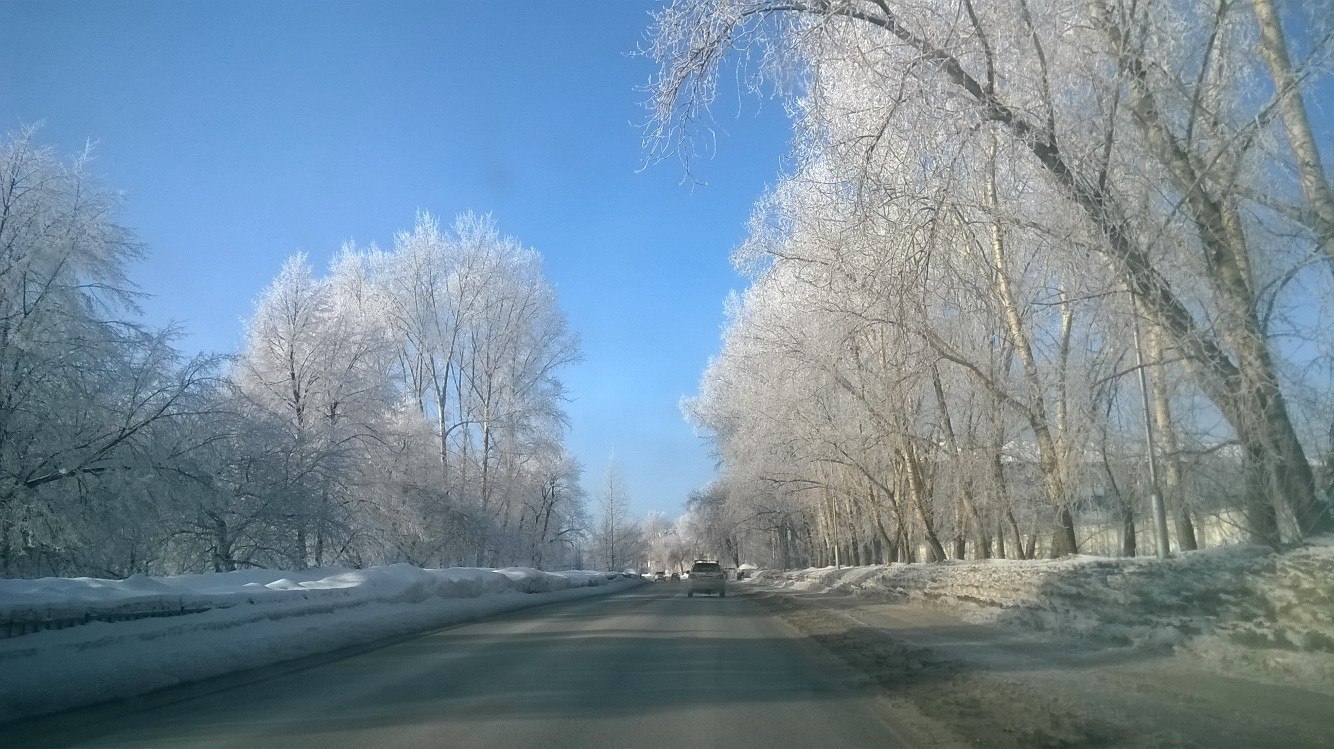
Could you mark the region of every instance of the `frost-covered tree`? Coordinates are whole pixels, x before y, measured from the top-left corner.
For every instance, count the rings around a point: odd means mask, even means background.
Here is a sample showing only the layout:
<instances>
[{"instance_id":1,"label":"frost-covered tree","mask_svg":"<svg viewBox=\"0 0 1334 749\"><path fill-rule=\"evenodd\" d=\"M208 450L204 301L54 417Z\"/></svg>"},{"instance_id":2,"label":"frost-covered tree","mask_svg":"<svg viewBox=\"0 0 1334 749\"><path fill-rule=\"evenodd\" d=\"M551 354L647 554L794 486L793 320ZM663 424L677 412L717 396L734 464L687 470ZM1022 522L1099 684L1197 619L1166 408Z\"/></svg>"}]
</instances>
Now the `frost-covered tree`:
<instances>
[{"instance_id":1,"label":"frost-covered tree","mask_svg":"<svg viewBox=\"0 0 1334 749\"><path fill-rule=\"evenodd\" d=\"M383 328L377 318L379 307L358 258L346 252L338 257L331 277L318 280L303 253L289 259L272 285L261 295L248 326L246 344L232 376L245 400L244 411L258 411L284 425L281 452L290 463L284 482L301 476L304 490L290 492L287 512L292 564L324 564L332 549L348 549L350 538L359 534L356 491L369 464L382 456L381 444L387 417L396 400Z\"/></svg>"},{"instance_id":2,"label":"frost-covered tree","mask_svg":"<svg viewBox=\"0 0 1334 749\"><path fill-rule=\"evenodd\" d=\"M637 564L641 555L643 541L640 526L630 515L630 498L628 489L614 460L608 464L596 495L597 515L591 541L593 557L602 569L618 571Z\"/></svg>"},{"instance_id":3,"label":"frost-covered tree","mask_svg":"<svg viewBox=\"0 0 1334 749\"><path fill-rule=\"evenodd\" d=\"M393 251L371 253L370 265L389 311L389 333L398 343L398 374L402 389L421 415L434 424L442 500L467 517L477 537L472 540L482 559L513 558L527 546L517 541L518 525L527 522L524 504L552 463L560 463L560 436L564 429L563 392L557 371L578 358L577 339L569 332L551 284L544 277L539 254L513 238L503 235L490 217L465 214L446 233L429 214L420 215L414 230L397 235Z\"/></svg>"},{"instance_id":4,"label":"frost-covered tree","mask_svg":"<svg viewBox=\"0 0 1334 749\"><path fill-rule=\"evenodd\" d=\"M578 467L562 446L565 423L560 368L578 358L578 349L536 251L501 233L491 218L465 214L446 232L426 213L390 249L343 247L323 276L298 252L257 298L243 347L221 380L214 357L185 360L171 347L172 332L143 328L124 269L142 253L132 234L113 220L118 198L86 174L86 157L64 165L28 131L0 143L0 574L168 572L317 564L571 564L586 526Z\"/></svg>"},{"instance_id":5,"label":"frost-covered tree","mask_svg":"<svg viewBox=\"0 0 1334 749\"><path fill-rule=\"evenodd\" d=\"M299 464L307 485L286 501L296 558L320 563L332 546L346 562L405 560L420 564L546 563L565 558L582 527L577 465L569 460L560 444L565 422L558 369L578 357L577 348L535 251L500 233L491 218L464 215L446 232L429 214L421 214L413 230L397 233L392 250L344 246L327 277L318 278L302 254L293 257L260 299L233 379L249 405L286 424L283 453Z\"/></svg>"},{"instance_id":6,"label":"frost-covered tree","mask_svg":"<svg viewBox=\"0 0 1334 749\"><path fill-rule=\"evenodd\" d=\"M138 323L137 293L126 279L126 265L141 257L142 249L131 232L115 222L119 198L89 175L87 153L66 164L35 140L34 130L0 138L0 574L79 573L125 574L152 568L159 560L164 530L156 523L158 504L170 501L165 482L179 470L178 459L192 444L170 440L174 423L206 408L198 396L216 364L206 356L185 361L171 345L173 330L154 331Z\"/></svg>"},{"instance_id":7,"label":"frost-covered tree","mask_svg":"<svg viewBox=\"0 0 1334 749\"><path fill-rule=\"evenodd\" d=\"M769 445L780 474L744 473L822 497L807 503L827 539L862 545L856 528L893 517L939 556L934 528L1009 528L992 539L1026 555L1040 529L1052 530L1047 552L1072 552L1076 544L1070 512L1086 501L1094 439L1130 390L1111 386L1127 373L1128 332L1140 324L1160 338L1162 355L1226 421L1245 480L1245 523L1258 541L1328 531L1334 522L1315 486L1307 455L1324 438L1295 421L1287 399L1301 385L1283 341L1329 292L1327 203L1330 185L1304 127L1306 102L1327 73L1330 10L1325 3L1292 11L1316 31L1297 55L1269 2L1138 3L1115 0L972 2L680 0L656 15L651 53L661 65L651 90L653 147L688 152L691 140L707 129L720 69L737 59L755 91L771 88L787 99L797 132L789 173L764 205L742 262L762 285L811 286L799 303L747 298L758 314L788 306L788 320L774 328L788 344L766 357L788 357L817 383L805 398L772 410L800 410L805 431L779 428ZM707 425L729 436L753 404L742 400ZM807 325L829 332L824 342L788 335ZM823 414L857 429L816 428ZM1135 428L1122 421L1121 445L1136 440ZM842 474L850 470L871 486L860 491ZM1276 306L1296 311L1285 318L1268 314ZM719 369L736 367L726 348Z\"/></svg>"},{"instance_id":8,"label":"frost-covered tree","mask_svg":"<svg viewBox=\"0 0 1334 749\"><path fill-rule=\"evenodd\" d=\"M529 482L526 487L517 532L520 538L526 539L529 549L527 564L543 569L546 564L556 568L574 565L580 543L586 536L588 520L586 514L584 491L580 484L581 467L576 460L562 449L542 455L534 459Z\"/></svg>"}]
</instances>

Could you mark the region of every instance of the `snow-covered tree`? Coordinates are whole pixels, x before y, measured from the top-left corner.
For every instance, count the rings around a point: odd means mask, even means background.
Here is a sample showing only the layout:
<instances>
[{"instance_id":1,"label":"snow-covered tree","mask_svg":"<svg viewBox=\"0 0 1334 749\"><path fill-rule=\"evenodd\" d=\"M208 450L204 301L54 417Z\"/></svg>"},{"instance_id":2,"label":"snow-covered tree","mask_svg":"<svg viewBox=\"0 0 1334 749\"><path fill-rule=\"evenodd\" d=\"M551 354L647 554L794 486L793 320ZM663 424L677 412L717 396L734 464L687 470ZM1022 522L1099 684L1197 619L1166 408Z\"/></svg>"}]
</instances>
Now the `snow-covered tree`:
<instances>
[{"instance_id":1,"label":"snow-covered tree","mask_svg":"<svg viewBox=\"0 0 1334 749\"><path fill-rule=\"evenodd\" d=\"M640 526L630 515L630 495L614 459L608 464L596 495L598 513L592 537L592 553L599 567L608 570L618 571L637 564L641 555L643 541Z\"/></svg>"},{"instance_id":2,"label":"snow-covered tree","mask_svg":"<svg viewBox=\"0 0 1334 749\"><path fill-rule=\"evenodd\" d=\"M1296 14L1321 31L1299 57L1287 47L1271 3L1006 2L855 0L793 4L776 0L679 0L655 16L651 140L658 152L685 148L706 128L720 70L735 58L757 92L770 87L787 100L797 133L788 172L758 210L751 237L736 259L754 279L690 414L717 439L730 481L798 498L819 555L878 544L924 548L937 559L972 536L977 553L1031 554L1036 543L1055 555L1077 548L1073 514L1097 505L1096 466L1141 440L1137 422L1117 418L1115 439L1101 439L1134 392L1119 381L1134 371L1135 329L1157 341L1154 375L1187 375L1181 398L1204 396L1231 434L1212 433L1206 422L1169 424L1197 441L1235 440L1246 489L1241 498L1251 536L1265 542L1331 529L1334 520L1316 490L1307 456L1324 442L1321 425L1302 432L1286 400L1309 386L1283 337L1328 335L1303 325L1332 287L1324 211L1330 189L1304 129L1304 102L1327 73L1329 12L1309 7ZM1177 536L1189 548L1189 500L1174 490ZM1184 485L1177 462L1166 483ZM1149 409L1173 421L1171 406Z\"/></svg>"},{"instance_id":3,"label":"snow-covered tree","mask_svg":"<svg viewBox=\"0 0 1334 749\"><path fill-rule=\"evenodd\" d=\"M168 439L174 423L204 408L198 396L216 366L208 356L185 361L171 345L174 330L153 331L137 322L136 292L125 278L126 265L142 256L142 249L131 232L115 222L119 198L89 175L87 153L67 164L36 142L34 129L0 138L0 575L95 571L119 575L152 567L158 560L165 530L157 525L154 503L167 502L163 479L176 473L180 456L193 445Z\"/></svg>"}]
</instances>

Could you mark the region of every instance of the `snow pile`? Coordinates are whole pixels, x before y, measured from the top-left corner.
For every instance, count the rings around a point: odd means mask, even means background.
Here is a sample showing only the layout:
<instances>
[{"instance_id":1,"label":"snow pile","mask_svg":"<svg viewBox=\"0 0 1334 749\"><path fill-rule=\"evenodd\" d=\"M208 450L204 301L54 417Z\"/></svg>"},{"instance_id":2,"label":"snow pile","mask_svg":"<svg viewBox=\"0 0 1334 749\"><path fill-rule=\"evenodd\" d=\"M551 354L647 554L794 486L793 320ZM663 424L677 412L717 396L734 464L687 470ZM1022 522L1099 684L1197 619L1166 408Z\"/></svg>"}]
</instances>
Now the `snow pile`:
<instances>
[{"instance_id":1,"label":"snow pile","mask_svg":"<svg viewBox=\"0 0 1334 749\"><path fill-rule=\"evenodd\" d=\"M991 560L948 563L812 569L786 572L762 571L755 578L758 584L814 592L843 592L950 607L970 621L1009 624L1059 631L1125 645L1179 648L1230 665L1302 675L1334 684L1334 538L1325 537L1280 554L1261 546L1235 545L1182 554L1168 560L1077 556L1058 560Z\"/></svg>"},{"instance_id":2,"label":"snow pile","mask_svg":"<svg viewBox=\"0 0 1334 749\"><path fill-rule=\"evenodd\" d=\"M586 571L544 572L529 568L484 569L480 568L423 569L403 564L359 570L325 568L294 571L252 570L228 573L152 578L136 576L120 581L89 578L48 578L36 580L0 580L0 624L21 621L92 619L89 624L0 639L0 722L139 693L167 686L401 636L535 605L610 592L643 583L616 573ZM183 615L109 622L96 619L194 611Z\"/></svg>"},{"instance_id":3,"label":"snow pile","mask_svg":"<svg viewBox=\"0 0 1334 749\"><path fill-rule=\"evenodd\" d=\"M95 617L158 610L216 608L250 605L282 608L293 614L378 602L419 602L434 598L463 598L510 592L543 593L593 585L619 577L614 573L575 571L551 573L528 568L487 569L483 568L423 569L404 564L364 569L312 568L298 572L261 570L154 578L137 575L120 581L91 578L47 578L32 580L0 580L0 621L23 619L63 619L87 615Z\"/></svg>"}]
</instances>

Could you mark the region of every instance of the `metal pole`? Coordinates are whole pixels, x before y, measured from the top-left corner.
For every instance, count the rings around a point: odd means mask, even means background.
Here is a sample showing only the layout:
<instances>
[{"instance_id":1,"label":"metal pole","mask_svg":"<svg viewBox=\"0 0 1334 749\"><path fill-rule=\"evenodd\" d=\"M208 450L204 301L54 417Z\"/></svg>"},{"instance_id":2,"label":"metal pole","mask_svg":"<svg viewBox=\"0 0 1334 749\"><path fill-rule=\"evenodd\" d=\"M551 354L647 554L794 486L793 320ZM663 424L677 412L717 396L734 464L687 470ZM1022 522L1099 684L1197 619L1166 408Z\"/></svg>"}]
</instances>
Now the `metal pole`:
<instances>
[{"instance_id":1,"label":"metal pole","mask_svg":"<svg viewBox=\"0 0 1334 749\"><path fill-rule=\"evenodd\" d=\"M1135 312L1133 332L1137 367L1142 399L1144 425L1150 477L1150 495L1156 533L1156 551L1158 559L1170 558L1170 545L1168 536L1165 509L1160 487L1154 432L1151 415L1148 379L1141 344L1139 317L1139 302L1131 293Z\"/></svg>"}]
</instances>

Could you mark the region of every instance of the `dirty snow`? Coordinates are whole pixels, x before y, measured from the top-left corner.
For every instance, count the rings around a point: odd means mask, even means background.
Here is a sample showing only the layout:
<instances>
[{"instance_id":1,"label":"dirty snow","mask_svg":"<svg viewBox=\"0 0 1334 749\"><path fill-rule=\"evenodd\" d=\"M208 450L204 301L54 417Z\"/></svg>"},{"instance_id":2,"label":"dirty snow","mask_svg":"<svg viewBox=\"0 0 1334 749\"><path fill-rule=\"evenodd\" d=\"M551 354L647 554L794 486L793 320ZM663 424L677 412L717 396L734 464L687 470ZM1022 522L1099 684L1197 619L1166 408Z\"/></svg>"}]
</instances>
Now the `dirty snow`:
<instances>
[{"instance_id":1,"label":"dirty snow","mask_svg":"<svg viewBox=\"0 0 1334 749\"><path fill-rule=\"evenodd\" d=\"M37 632L0 640L0 722L137 694L172 685L404 635L544 603L607 593L643 582L614 573L586 571L545 572L527 568L484 569L478 568L423 569L402 564L360 570L323 568L294 571L257 570L156 578L136 576L123 580L84 578L48 578L33 580L0 580L0 621L132 614L152 610L209 609L200 613L112 622L94 622L70 628Z\"/></svg>"},{"instance_id":2,"label":"dirty snow","mask_svg":"<svg viewBox=\"0 0 1334 749\"><path fill-rule=\"evenodd\" d=\"M861 673L895 705L915 710L941 743L1009 748L1093 746L1285 749L1328 746L1334 727L1334 669L1328 640L1334 607L1334 542L1326 539L1278 553L1262 547L1235 546L1185 554L1171 560L1077 557L1051 561L986 561L760 572L740 589Z\"/></svg>"},{"instance_id":3,"label":"dirty snow","mask_svg":"<svg viewBox=\"0 0 1334 749\"><path fill-rule=\"evenodd\" d=\"M1077 556L1056 560L988 560L926 564L807 569L783 572L763 570L755 574L756 585L797 591L850 593L887 601L921 603L943 608L969 622L1015 625L1099 640L1107 644L1176 649L1223 669L1259 672L1334 688L1334 537L1325 537L1279 553L1262 546L1234 545L1180 554L1168 560Z\"/></svg>"}]
</instances>

